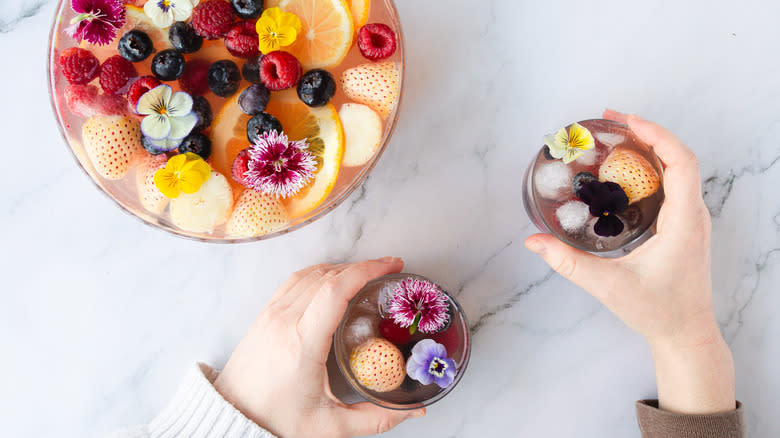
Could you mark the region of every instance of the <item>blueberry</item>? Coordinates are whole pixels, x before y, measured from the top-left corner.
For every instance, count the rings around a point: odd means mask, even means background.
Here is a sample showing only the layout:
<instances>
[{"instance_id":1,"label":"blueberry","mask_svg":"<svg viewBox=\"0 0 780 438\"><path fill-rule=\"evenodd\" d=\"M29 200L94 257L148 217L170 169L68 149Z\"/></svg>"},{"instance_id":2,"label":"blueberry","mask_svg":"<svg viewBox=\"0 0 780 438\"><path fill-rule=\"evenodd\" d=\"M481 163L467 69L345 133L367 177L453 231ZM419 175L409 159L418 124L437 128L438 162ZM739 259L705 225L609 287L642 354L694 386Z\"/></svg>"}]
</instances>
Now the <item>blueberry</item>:
<instances>
[{"instance_id":1,"label":"blueberry","mask_svg":"<svg viewBox=\"0 0 780 438\"><path fill-rule=\"evenodd\" d=\"M208 74L208 85L211 91L215 94L221 97L227 97L232 95L237 91L241 79L241 75L237 66L233 61L227 60L222 60L214 63L209 67Z\"/></svg>"},{"instance_id":2,"label":"blueberry","mask_svg":"<svg viewBox=\"0 0 780 438\"><path fill-rule=\"evenodd\" d=\"M641 224L643 220L643 216L641 208L636 205L630 205L623 213L619 215L626 223L630 228L636 228Z\"/></svg>"},{"instance_id":3,"label":"blueberry","mask_svg":"<svg viewBox=\"0 0 780 438\"><path fill-rule=\"evenodd\" d=\"M270 92L263 84L253 84L244 90L239 97L238 104L243 112L250 115L255 115L265 110L270 97Z\"/></svg>"},{"instance_id":4,"label":"blueberry","mask_svg":"<svg viewBox=\"0 0 780 438\"><path fill-rule=\"evenodd\" d=\"M336 84L331 74L325 70L319 69L314 69L305 73L297 85L297 93L302 102L311 107L316 107L325 105L334 96L336 89Z\"/></svg>"},{"instance_id":5,"label":"blueberry","mask_svg":"<svg viewBox=\"0 0 780 438\"><path fill-rule=\"evenodd\" d=\"M193 27L188 23L181 21L176 21L169 29L169 41L173 47L183 53L193 53L199 51L203 43L203 38L197 34Z\"/></svg>"},{"instance_id":6,"label":"blueberry","mask_svg":"<svg viewBox=\"0 0 780 438\"><path fill-rule=\"evenodd\" d=\"M551 154L548 146L546 144L542 149L543 156L548 160L551 161L556 159L551 155Z\"/></svg>"},{"instance_id":7,"label":"blueberry","mask_svg":"<svg viewBox=\"0 0 780 438\"><path fill-rule=\"evenodd\" d=\"M254 19L260 17L264 9L264 0L231 0L230 2L235 12L240 18L249 19Z\"/></svg>"},{"instance_id":8,"label":"blueberry","mask_svg":"<svg viewBox=\"0 0 780 438\"><path fill-rule=\"evenodd\" d=\"M191 152L196 154L205 160L208 159L211 153L211 141L206 135L199 132L191 132L188 136L183 139L181 144L178 147L178 152L181 153Z\"/></svg>"},{"instance_id":9,"label":"blueberry","mask_svg":"<svg viewBox=\"0 0 780 438\"><path fill-rule=\"evenodd\" d=\"M260 75L260 59L262 58L262 54L248 59L242 66L242 72L244 79L249 82L256 83L261 83L262 81Z\"/></svg>"},{"instance_id":10,"label":"blueberry","mask_svg":"<svg viewBox=\"0 0 780 438\"><path fill-rule=\"evenodd\" d=\"M175 49L167 49L157 53L152 60L151 70L157 79L164 81L172 81L177 79L184 73L185 61L183 55Z\"/></svg>"},{"instance_id":11,"label":"blueberry","mask_svg":"<svg viewBox=\"0 0 780 438\"><path fill-rule=\"evenodd\" d=\"M282 125L275 117L265 112L262 112L249 119L247 123L247 137L250 143L255 144L260 136L272 130L276 130L278 132L282 132Z\"/></svg>"},{"instance_id":12,"label":"blueberry","mask_svg":"<svg viewBox=\"0 0 780 438\"><path fill-rule=\"evenodd\" d=\"M584 184L593 181L597 181L598 179L596 176L589 172L579 172L573 177L572 184L573 191L576 195Z\"/></svg>"},{"instance_id":13,"label":"blueberry","mask_svg":"<svg viewBox=\"0 0 780 438\"><path fill-rule=\"evenodd\" d=\"M151 142L146 136L142 136L141 139L141 143L144 149L148 152L153 155L158 155L164 153L165 151L159 148L153 144Z\"/></svg>"},{"instance_id":14,"label":"blueberry","mask_svg":"<svg viewBox=\"0 0 780 438\"><path fill-rule=\"evenodd\" d=\"M193 129L192 132L199 132L207 128L211 125L213 116L211 107L207 99L202 96L194 96L193 101L192 110L198 118L198 122Z\"/></svg>"},{"instance_id":15,"label":"blueberry","mask_svg":"<svg viewBox=\"0 0 780 438\"><path fill-rule=\"evenodd\" d=\"M140 62L147 58L154 50L153 44L149 36L144 32L137 30L131 30L123 35L120 39L118 45L118 50L120 55L127 60L131 62Z\"/></svg>"}]
</instances>

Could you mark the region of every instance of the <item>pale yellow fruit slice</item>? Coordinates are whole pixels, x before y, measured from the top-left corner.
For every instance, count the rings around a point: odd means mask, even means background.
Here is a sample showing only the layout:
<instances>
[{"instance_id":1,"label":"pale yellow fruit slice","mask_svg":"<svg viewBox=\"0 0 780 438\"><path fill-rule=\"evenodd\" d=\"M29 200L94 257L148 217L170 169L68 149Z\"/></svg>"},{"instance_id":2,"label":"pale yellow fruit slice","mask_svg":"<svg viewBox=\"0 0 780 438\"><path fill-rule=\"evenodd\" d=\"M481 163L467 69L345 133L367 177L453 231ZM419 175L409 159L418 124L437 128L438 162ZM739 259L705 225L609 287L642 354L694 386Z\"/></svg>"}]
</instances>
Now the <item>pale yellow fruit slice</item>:
<instances>
[{"instance_id":1,"label":"pale yellow fruit slice","mask_svg":"<svg viewBox=\"0 0 780 438\"><path fill-rule=\"evenodd\" d=\"M381 146L383 127L382 120L377 113L365 105L354 103L347 103L341 106L339 114L344 131L345 141L345 150L342 162L343 166L359 166L365 164L374 156Z\"/></svg>"},{"instance_id":2,"label":"pale yellow fruit slice","mask_svg":"<svg viewBox=\"0 0 780 438\"><path fill-rule=\"evenodd\" d=\"M170 201L170 213L173 223L178 227L187 231L205 233L212 233L216 227L226 222L230 216L233 204L233 195L231 187L226 178L218 172L212 170L209 178L198 191L192 194L181 193L178 197Z\"/></svg>"}]
</instances>

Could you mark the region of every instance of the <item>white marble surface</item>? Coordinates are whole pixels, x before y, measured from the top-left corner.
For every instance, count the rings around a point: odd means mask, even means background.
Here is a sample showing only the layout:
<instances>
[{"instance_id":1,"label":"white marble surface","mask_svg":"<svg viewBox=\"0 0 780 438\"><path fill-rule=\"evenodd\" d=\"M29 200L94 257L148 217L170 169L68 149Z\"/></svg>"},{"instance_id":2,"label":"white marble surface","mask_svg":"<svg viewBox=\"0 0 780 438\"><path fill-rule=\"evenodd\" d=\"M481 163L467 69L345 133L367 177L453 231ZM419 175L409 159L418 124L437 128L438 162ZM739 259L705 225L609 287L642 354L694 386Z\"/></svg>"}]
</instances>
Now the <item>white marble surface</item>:
<instances>
[{"instance_id":1,"label":"white marble surface","mask_svg":"<svg viewBox=\"0 0 780 438\"><path fill-rule=\"evenodd\" d=\"M656 393L647 345L586 293L556 276L521 243L533 230L522 208L520 175L544 134L572 120L596 117L607 106L638 113L662 123L685 139L700 156L707 202L713 215L713 265L717 317L736 358L738 398L745 403L751 437L779 436L780 294L780 28L776 24L780 3L772 1L595 1L589 6L569 1L398 1L408 48L406 92L400 123L389 149L363 188L330 215L298 232L262 243L226 246L190 242L148 227L118 209L78 169L59 136L48 102L44 66L48 30L55 6L53 0L4 0L0 14L2 173L0 224L0 320L2 437L100 437L121 426L148 421L167 400L189 363L199 359L221 366L248 325L286 274L311 263L391 255L404 256L409 271L433 277L457 293L475 329L471 369L451 396L430 408L427 418L410 422L386 435L393 437L577 436L638 437L633 401Z\"/></svg>"}]
</instances>

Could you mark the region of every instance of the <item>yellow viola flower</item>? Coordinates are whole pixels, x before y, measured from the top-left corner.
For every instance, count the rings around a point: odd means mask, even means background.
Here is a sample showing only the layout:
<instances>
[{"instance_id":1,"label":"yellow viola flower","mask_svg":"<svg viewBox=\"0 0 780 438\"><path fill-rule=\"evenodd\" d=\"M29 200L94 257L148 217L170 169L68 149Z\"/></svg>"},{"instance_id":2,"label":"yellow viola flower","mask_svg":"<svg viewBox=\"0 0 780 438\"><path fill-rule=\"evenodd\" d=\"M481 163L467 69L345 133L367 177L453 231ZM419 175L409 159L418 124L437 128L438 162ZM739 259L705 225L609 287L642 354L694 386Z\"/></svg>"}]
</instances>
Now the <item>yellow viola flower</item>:
<instances>
[{"instance_id":1,"label":"yellow viola flower","mask_svg":"<svg viewBox=\"0 0 780 438\"><path fill-rule=\"evenodd\" d=\"M568 132L565 127L560 129L556 134L551 134L545 137L544 142L548 146L550 153L554 158L563 159L563 162L567 164L583 155L585 151L595 147L595 142L590 130L576 122L569 126Z\"/></svg>"},{"instance_id":2,"label":"yellow viola flower","mask_svg":"<svg viewBox=\"0 0 780 438\"><path fill-rule=\"evenodd\" d=\"M256 23L256 28L259 38L259 49L264 55L294 43L302 28L301 21L295 14L283 11L278 7L274 7L265 10Z\"/></svg>"},{"instance_id":3,"label":"yellow viola flower","mask_svg":"<svg viewBox=\"0 0 780 438\"><path fill-rule=\"evenodd\" d=\"M156 171L153 178L155 185L160 191L165 196L172 199L178 197L181 192L190 194L198 191L203 183L209 179L210 175L210 166L198 155L188 151L187 153L175 155L168 160L165 167Z\"/></svg>"}]
</instances>

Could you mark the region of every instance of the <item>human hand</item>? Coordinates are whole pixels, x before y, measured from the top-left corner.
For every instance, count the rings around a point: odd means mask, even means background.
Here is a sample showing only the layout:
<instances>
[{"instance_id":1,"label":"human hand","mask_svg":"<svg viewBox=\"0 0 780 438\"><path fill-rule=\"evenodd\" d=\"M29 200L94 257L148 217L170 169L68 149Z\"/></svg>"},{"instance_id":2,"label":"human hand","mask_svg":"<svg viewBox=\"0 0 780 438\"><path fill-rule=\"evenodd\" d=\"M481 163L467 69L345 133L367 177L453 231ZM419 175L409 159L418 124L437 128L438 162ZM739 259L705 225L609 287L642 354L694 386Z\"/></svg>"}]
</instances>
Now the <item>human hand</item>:
<instances>
[{"instance_id":1,"label":"human hand","mask_svg":"<svg viewBox=\"0 0 780 438\"><path fill-rule=\"evenodd\" d=\"M571 247L550 235L536 234L526 239L526 246L543 257L548 264L560 274L592 294L629 326L647 339L653 351L658 379L659 399L663 408L685 412L734 409L733 382L733 366L730 353L721 336L713 313L710 253L711 220L702 197L700 175L696 156L682 141L661 126L638 117L607 110L603 117L627 124L640 139L652 146L664 165L664 202L658 216L656 234L628 255L614 259L602 258ZM701 370L678 369L681 361L690 364L717 360L723 367L722 374L732 376L714 396L686 396L674 393L685 388L685 383L679 380L690 379L689 371L695 374ZM701 395L698 387L687 392Z\"/></svg>"},{"instance_id":2,"label":"human hand","mask_svg":"<svg viewBox=\"0 0 780 438\"><path fill-rule=\"evenodd\" d=\"M425 415L425 408L411 411L395 411L379 407L368 402L346 405L337 399L330 390L326 366L333 335L343 316L349 301L368 281L386 274L401 272L404 262L398 258L386 258L353 264L323 265L311 266L293 274L277 291L249 329L215 382L215 388L230 402L250 419L280 437L343 437L376 434L388 431L406 419Z\"/></svg>"}]
</instances>

